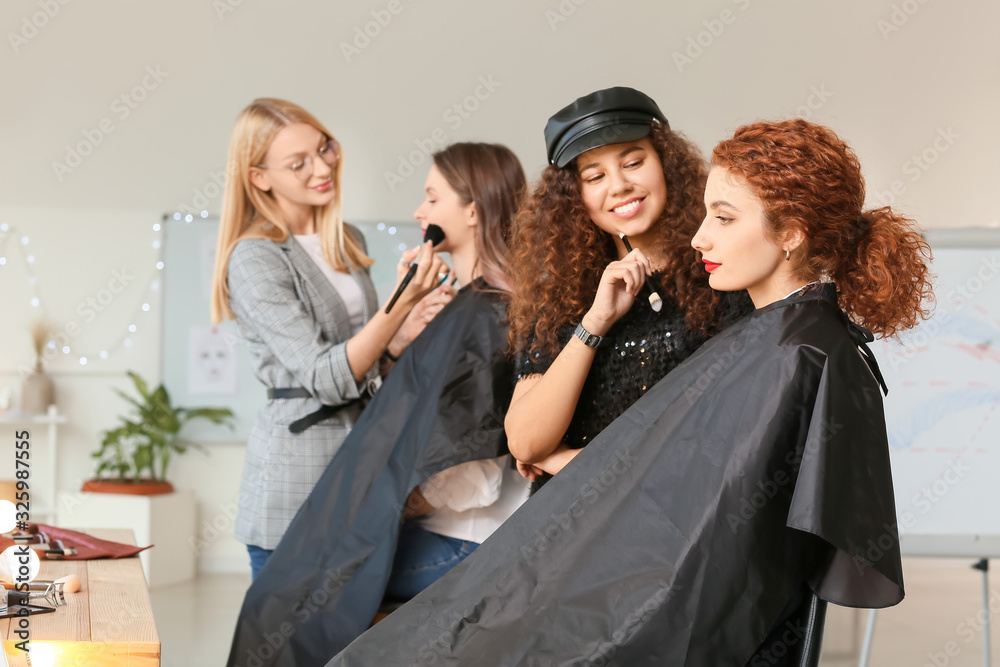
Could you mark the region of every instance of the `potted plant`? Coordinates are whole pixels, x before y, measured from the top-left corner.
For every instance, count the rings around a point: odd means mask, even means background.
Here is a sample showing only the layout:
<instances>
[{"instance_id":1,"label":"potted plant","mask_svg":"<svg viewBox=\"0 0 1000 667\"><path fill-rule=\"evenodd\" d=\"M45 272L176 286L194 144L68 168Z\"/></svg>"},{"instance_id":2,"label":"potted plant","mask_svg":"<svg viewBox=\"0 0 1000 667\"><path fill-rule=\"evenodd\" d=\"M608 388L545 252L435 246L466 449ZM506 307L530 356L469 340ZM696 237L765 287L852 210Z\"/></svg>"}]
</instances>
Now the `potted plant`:
<instances>
[{"instance_id":1,"label":"potted plant","mask_svg":"<svg viewBox=\"0 0 1000 667\"><path fill-rule=\"evenodd\" d=\"M91 455L99 460L95 478L84 483L82 490L88 492L151 495L171 493L174 487L166 480L166 472L172 455L185 453L189 447L202 448L197 444L181 440L178 435L181 429L187 422L197 419L206 419L216 424L225 424L231 428L233 413L227 408L195 408L173 407L167 389L161 384L150 393L146 382L134 372L128 371L140 396L138 400L116 389L117 393L134 406L133 414L119 417L123 425L105 432L100 449Z\"/></svg>"}]
</instances>

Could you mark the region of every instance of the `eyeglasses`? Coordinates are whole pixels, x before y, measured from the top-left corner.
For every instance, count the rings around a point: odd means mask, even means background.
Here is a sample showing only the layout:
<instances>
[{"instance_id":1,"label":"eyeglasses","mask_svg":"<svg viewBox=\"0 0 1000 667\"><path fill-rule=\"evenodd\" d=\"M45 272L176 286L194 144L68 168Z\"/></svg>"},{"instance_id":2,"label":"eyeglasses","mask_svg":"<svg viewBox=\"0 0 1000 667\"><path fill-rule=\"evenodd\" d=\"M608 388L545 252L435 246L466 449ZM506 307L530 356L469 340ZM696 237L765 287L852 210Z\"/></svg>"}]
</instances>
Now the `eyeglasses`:
<instances>
[{"instance_id":1,"label":"eyeglasses","mask_svg":"<svg viewBox=\"0 0 1000 667\"><path fill-rule=\"evenodd\" d=\"M314 170L313 155L311 154L299 159L289 167L282 167L259 164L254 166L263 169L276 169L289 171L301 181L306 182L312 177ZM330 167L335 167L340 157L340 148L339 143L335 140L331 139L317 150L316 154Z\"/></svg>"}]
</instances>

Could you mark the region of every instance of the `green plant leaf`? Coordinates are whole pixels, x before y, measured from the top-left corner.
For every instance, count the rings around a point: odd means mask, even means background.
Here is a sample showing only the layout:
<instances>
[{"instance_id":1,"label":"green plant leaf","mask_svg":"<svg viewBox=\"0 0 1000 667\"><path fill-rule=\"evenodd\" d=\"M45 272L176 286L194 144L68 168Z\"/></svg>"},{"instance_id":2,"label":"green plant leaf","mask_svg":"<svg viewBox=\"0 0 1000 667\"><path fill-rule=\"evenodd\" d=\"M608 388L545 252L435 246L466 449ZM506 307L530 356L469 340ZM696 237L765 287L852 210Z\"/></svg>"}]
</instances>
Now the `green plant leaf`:
<instances>
[{"instance_id":1,"label":"green plant leaf","mask_svg":"<svg viewBox=\"0 0 1000 667\"><path fill-rule=\"evenodd\" d=\"M207 451L197 443L178 440L177 435L185 423L195 419L205 419L216 424L224 424L231 429L235 428L232 411L226 408L185 408L172 406L168 391L162 383L151 392L147 383L136 373L129 371L128 376L132 379L141 401L116 388L113 390L135 409L135 417L119 416L120 426L106 431L99 449L90 455L97 460L97 476L116 473L123 480L126 476L141 477L146 470L153 479L164 480L173 452L184 453L190 448Z\"/></svg>"},{"instance_id":2,"label":"green plant leaf","mask_svg":"<svg viewBox=\"0 0 1000 667\"><path fill-rule=\"evenodd\" d=\"M150 400L147 383L136 373L132 371L127 371L128 376L132 379L135 386L141 396L148 402Z\"/></svg>"}]
</instances>

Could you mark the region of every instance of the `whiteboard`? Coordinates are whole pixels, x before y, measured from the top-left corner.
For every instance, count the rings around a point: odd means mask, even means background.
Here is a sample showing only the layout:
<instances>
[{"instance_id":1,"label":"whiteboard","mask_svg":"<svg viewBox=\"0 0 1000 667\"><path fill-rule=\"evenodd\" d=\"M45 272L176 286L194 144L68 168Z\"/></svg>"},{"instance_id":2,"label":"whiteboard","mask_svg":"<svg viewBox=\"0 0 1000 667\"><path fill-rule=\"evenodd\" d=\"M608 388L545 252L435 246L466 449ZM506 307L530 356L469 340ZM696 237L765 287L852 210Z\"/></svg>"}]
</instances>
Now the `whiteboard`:
<instances>
[{"instance_id":1,"label":"whiteboard","mask_svg":"<svg viewBox=\"0 0 1000 667\"><path fill-rule=\"evenodd\" d=\"M937 303L932 317L896 341L880 341L872 346L889 388L885 406L901 545L904 555L1000 556L1000 391L1000 229L968 229L932 230L926 234L934 254L932 266Z\"/></svg>"},{"instance_id":2,"label":"whiteboard","mask_svg":"<svg viewBox=\"0 0 1000 667\"><path fill-rule=\"evenodd\" d=\"M228 407L235 413L235 430L199 421L187 425L181 435L186 439L201 443L247 441L257 411L265 402L265 387L254 377L247 348L240 339L234 321L227 321L218 326L219 354L230 353L232 357L229 361L235 365L235 391L221 383L215 387L191 379L194 372L192 343L203 328L210 327L210 289L214 266L219 220L214 216L186 220L177 213L163 216L164 234L162 379L176 407ZM421 242L421 231L417 223L352 223L364 233L370 256L375 260L371 274L380 303L384 303L394 288L401 244L411 248Z\"/></svg>"}]
</instances>

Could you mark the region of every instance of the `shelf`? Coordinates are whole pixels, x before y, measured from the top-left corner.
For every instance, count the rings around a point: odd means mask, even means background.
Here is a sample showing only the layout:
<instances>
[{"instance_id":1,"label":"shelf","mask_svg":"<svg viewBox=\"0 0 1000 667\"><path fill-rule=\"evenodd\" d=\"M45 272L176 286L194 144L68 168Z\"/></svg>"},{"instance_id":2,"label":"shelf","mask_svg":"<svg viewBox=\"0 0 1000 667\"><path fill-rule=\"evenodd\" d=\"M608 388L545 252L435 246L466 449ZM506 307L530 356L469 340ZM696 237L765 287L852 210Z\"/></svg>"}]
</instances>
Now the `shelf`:
<instances>
[{"instance_id":1,"label":"shelf","mask_svg":"<svg viewBox=\"0 0 1000 667\"><path fill-rule=\"evenodd\" d=\"M21 413L13 411L4 413L0 413L0 423L9 424L65 424L67 421L67 416L58 414L55 409L51 409L48 413L44 415Z\"/></svg>"}]
</instances>

